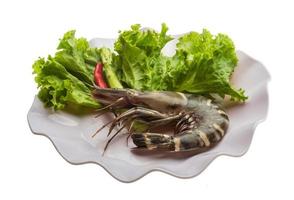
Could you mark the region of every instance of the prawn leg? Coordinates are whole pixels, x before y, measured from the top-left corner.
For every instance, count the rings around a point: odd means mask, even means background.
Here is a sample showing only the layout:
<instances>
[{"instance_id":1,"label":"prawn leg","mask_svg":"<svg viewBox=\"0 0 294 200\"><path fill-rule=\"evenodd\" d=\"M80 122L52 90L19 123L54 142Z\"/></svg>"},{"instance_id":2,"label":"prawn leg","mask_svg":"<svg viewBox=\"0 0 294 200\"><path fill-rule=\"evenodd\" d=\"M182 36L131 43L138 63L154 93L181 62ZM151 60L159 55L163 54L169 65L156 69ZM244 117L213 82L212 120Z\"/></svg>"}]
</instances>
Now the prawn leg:
<instances>
[{"instance_id":1,"label":"prawn leg","mask_svg":"<svg viewBox=\"0 0 294 200\"><path fill-rule=\"evenodd\" d=\"M162 119L167 117L167 115L161 113L154 110L149 109L145 108L138 107L134 107L134 108L124 112L114 119L109 129L108 135L110 135L110 134L115 127L121 122L126 121L128 121L128 119L143 118L149 118L147 117L154 119Z\"/></svg>"}]
</instances>

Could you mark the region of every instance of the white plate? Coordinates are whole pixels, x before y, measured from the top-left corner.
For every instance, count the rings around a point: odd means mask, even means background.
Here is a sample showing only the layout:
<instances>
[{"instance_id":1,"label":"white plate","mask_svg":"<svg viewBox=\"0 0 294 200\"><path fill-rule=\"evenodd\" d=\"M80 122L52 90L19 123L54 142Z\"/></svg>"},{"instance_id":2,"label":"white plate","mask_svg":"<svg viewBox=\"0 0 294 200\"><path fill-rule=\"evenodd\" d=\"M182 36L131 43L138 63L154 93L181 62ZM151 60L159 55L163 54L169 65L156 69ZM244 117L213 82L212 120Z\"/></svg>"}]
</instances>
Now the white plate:
<instances>
[{"instance_id":1,"label":"white plate","mask_svg":"<svg viewBox=\"0 0 294 200\"><path fill-rule=\"evenodd\" d=\"M223 140L214 148L206 152L192 156L179 155L175 156L166 156L163 154L143 154L131 152L130 148L134 146L130 139L129 146L126 146L126 135L121 135L114 139L103 157L102 154L106 139L107 128L93 139L91 136L95 130L108 120L108 116L100 117L98 121L93 115L80 116L74 115L61 111L55 112L50 109L46 109L36 96L28 115L28 122L33 133L46 136L51 140L57 150L64 159L73 164L95 163L100 165L114 177L123 182L132 182L152 171L157 170L182 178L194 177L200 173L219 155L240 156L246 153L250 145L254 131L257 125L266 118L268 107L268 99L267 84L269 80L269 74L263 65L242 52L238 51L239 64L234 73L232 79L233 84L237 87L241 87L245 89L249 99L245 104L235 105L227 109L230 120L229 130ZM93 39L90 45L99 47L104 46L112 48L114 39ZM174 45L171 45L164 50L172 54Z\"/></svg>"}]
</instances>

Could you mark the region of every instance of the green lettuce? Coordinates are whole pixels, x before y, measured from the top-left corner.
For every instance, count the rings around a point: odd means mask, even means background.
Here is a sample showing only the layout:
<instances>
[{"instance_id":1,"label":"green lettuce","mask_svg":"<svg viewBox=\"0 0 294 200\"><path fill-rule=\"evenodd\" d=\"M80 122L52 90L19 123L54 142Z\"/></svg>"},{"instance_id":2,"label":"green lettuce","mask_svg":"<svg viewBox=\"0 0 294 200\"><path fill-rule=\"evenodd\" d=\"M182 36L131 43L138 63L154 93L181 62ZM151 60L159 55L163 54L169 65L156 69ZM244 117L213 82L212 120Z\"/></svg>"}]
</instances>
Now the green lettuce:
<instances>
[{"instance_id":1,"label":"green lettuce","mask_svg":"<svg viewBox=\"0 0 294 200\"><path fill-rule=\"evenodd\" d=\"M98 62L104 63L104 73L106 80L111 88L131 88L145 91L164 90L206 95L216 94L222 97L228 96L237 101L245 101L247 98L243 89L237 89L230 84L230 78L238 62L234 45L232 41L228 36L223 34L213 35L206 29L201 33L191 32L178 38L175 54L170 57L162 54L162 50L166 44L175 38L167 34L168 29L166 25L162 24L161 31L157 32L151 29L142 30L140 25L136 24L126 31L120 32L119 36L114 45L114 52L107 48L93 48L89 46L89 42L84 38L76 38L74 30L66 32L58 44L57 51L53 57L49 55L47 59L43 58L39 58L33 65L33 73L36 75L35 80L38 85L39 89L38 97L43 101L46 106L56 109L63 109L69 105L85 107L92 109L100 108L100 104L93 98L91 93L93 89L93 72L95 67Z\"/></svg>"},{"instance_id":2,"label":"green lettuce","mask_svg":"<svg viewBox=\"0 0 294 200\"><path fill-rule=\"evenodd\" d=\"M140 30L140 25L136 24L131 27L131 30L122 32L120 33L119 37L115 43L115 50L118 54L117 63L115 69L119 79L128 87L140 90L147 90L152 88L146 87L146 84L149 80L152 72L154 68L153 65L153 60L158 58L161 54L161 50L165 45L168 41L172 40L172 37L166 34L167 30L167 26L163 23L162 28L160 34L150 28L144 31Z\"/></svg>"},{"instance_id":3,"label":"green lettuce","mask_svg":"<svg viewBox=\"0 0 294 200\"><path fill-rule=\"evenodd\" d=\"M93 99L91 92L93 85L93 73L96 63L101 60L99 49L89 47L88 41L84 38L75 38L75 31L70 31L65 33L58 46L58 50L54 56L49 55L47 59L39 58L33 65L33 71L36 75L35 80L38 85L39 89L38 97L42 100L47 107L52 107L55 109L62 109L69 104L73 104L79 106L92 108L96 108L100 107L99 103Z\"/></svg>"},{"instance_id":4,"label":"green lettuce","mask_svg":"<svg viewBox=\"0 0 294 200\"><path fill-rule=\"evenodd\" d=\"M236 54L234 45L232 41L228 36L221 34L214 36L207 30L203 30L203 33L192 32L181 37L179 39L175 56L170 59L175 60L178 64L181 59L181 64L170 65L168 72L168 88L170 90L182 91L197 94L208 94L215 93L223 97L227 95L233 99L239 101L243 101L247 99L243 89L235 89L230 83L230 78L237 64L238 60Z\"/></svg>"},{"instance_id":5,"label":"green lettuce","mask_svg":"<svg viewBox=\"0 0 294 200\"><path fill-rule=\"evenodd\" d=\"M224 34L212 35L209 31L205 30L201 33L191 32L180 37L177 46L175 55L171 57L165 56L161 53L162 48L173 38L166 34L168 29L164 23L160 32L152 30L142 31L139 25L132 26L130 30L122 32L115 44L115 51L118 53L117 64L114 68L121 82L127 87L142 90L162 90L177 91L198 94L217 94L222 97L229 96L234 100L239 101L245 101L247 98L244 93L244 89L236 89L230 83L230 78L238 62L234 45L231 39Z\"/></svg>"}]
</instances>

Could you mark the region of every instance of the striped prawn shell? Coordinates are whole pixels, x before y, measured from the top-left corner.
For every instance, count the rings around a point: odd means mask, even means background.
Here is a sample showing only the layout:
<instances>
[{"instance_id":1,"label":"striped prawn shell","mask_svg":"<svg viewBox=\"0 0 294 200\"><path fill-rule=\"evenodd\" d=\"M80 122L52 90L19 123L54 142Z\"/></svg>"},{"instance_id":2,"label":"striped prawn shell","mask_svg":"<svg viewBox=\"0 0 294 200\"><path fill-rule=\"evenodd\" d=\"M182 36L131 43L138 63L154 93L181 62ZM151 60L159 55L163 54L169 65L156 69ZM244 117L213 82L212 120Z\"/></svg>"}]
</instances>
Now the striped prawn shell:
<instances>
[{"instance_id":1,"label":"striped prawn shell","mask_svg":"<svg viewBox=\"0 0 294 200\"><path fill-rule=\"evenodd\" d=\"M178 151L197 150L209 148L215 146L225 135L229 125L229 118L226 112L222 109L210 99L206 98L202 96L187 96L187 105L182 118L178 124L179 128L175 130L175 135L173 138L174 147L173 150Z\"/></svg>"}]
</instances>

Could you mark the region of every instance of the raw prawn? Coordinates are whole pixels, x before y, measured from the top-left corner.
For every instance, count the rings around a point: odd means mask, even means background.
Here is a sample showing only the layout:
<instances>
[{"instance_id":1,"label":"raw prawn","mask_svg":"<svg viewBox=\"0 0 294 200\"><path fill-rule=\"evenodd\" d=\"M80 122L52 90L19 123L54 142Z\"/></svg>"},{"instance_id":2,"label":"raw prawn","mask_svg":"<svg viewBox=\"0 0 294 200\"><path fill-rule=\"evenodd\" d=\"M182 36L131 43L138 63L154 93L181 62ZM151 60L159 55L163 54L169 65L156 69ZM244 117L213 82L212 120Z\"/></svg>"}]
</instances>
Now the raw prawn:
<instances>
[{"instance_id":1,"label":"raw prawn","mask_svg":"<svg viewBox=\"0 0 294 200\"><path fill-rule=\"evenodd\" d=\"M221 141L227 130L229 123L229 119L226 113L218 104L214 103L212 99L191 94L186 94L179 92L164 91L144 92L131 89L123 89L103 88L96 86L93 92L93 96L101 103L106 106L101 109L120 110L124 110L110 122L107 124L111 124L108 135L110 135L113 130L116 126L121 125L119 129L108 141L105 147L105 151L110 142L123 128L127 127L134 144L139 148L143 148L149 150L161 150L178 152L195 150L201 152L211 148ZM165 127L169 124L174 124L174 135L147 131L145 132L136 132L131 131L133 124L135 120L139 120L149 127Z\"/></svg>"}]
</instances>

